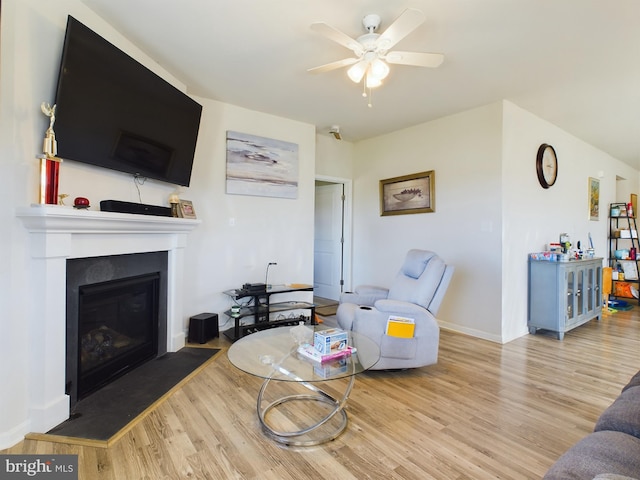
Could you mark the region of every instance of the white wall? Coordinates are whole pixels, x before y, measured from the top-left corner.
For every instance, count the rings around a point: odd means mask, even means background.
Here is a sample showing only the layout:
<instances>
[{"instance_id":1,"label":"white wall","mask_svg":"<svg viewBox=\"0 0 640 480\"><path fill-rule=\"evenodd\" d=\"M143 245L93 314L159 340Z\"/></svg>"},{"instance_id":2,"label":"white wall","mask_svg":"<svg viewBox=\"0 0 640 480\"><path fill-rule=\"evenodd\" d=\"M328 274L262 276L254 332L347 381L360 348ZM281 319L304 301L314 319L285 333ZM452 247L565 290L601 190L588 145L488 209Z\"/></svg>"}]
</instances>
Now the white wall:
<instances>
[{"instance_id":1,"label":"white wall","mask_svg":"<svg viewBox=\"0 0 640 480\"><path fill-rule=\"evenodd\" d=\"M315 160L315 130L314 126L201 98L195 98L204 106L191 186L180 191L183 198L192 200L202 224L190 235L185 255L185 277L189 285L183 302L185 330L190 316L204 312L222 313L232 302L220 292L247 282L262 282L268 261L276 261L278 266L270 270L270 283L313 283L313 215ZM38 293L31 290L26 230L15 216L15 209L36 202L38 197L38 163L35 157L40 152L48 120L40 111L40 102L53 102L67 14L71 14L178 87L184 89L182 85L82 4L80 0L3 0L2 5L0 51L0 146L1 186L0 219L2 226L0 261L2 270L0 296L0 386L0 449L16 443L30 430L29 395L26 379L29 374L29 338L39 333L27 329L30 305L38 301ZM299 147L299 182L297 199L283 199L225 194L225 137L228 129L297 143ZM60 193L89 197L93 209L99 209L100 199L138 201L138 192L130 175L68 161L61 166ZM149 180L140 187L141 202L165 206L175 186ZM309 292L297 295L310 301Z\"/></svg>"},{"instance_id":2,"label":"white wall","mask_svg":"<svg viewBox=\"0 0 640 480\"><path fill-rule=\"evenodd\" d=\"M438 316L441 326L500 341L501 275L501 129L501 105L494 104L405 129L394 133L357 143L355 147L354 184L354 284L369 284L388 285L398 270L407 251L413 247L435 251L456 268L449 290ZM435 170L435 213L380 217L379 194L379 180L429 170Z\"/></svg>"},{"instance_id":3,"label":"white wall","mask_svg":"<svg viewBox=\"0 0 640 480\"><path fill-rule=\"evenodd\" d=\"M442 327L499 342L507 342L527 333L527 257L530 252L543 250L550 241L557 241L561 232L569 233L574 243L587 244L591 232L597 256L608 256L608 203L628 200L630 192L638 192L638 171L511 103L504 101L357 143L354 158L354 284L370 283L388 285L409 248L425 248L435 251L457 268L438 318ZM383 217L379 216L379 180L432 169L436 172L436 213ZM559 178L552 188L545 190L538 183L535 166L536 150L542 142L554 145L559 158ZM588 177L600 178L600 220L588 220Z\"/></svg>"},{"instance_id":4,"label":"white wall","mask_svg":"<svg viewBox=\"0 0 640 480\"><path fill-rule=\"evenodd\" d=\"M638 192L638 172L594 147L509 102L503 102L504 107L503 184L503 250L502 341L509 341L526 333L527 303L527 253L544 250L549 242L559 241L559 233L567 232L575 246L579 240L583 248L587 248L589 232L592 237L597 256L604 258L605 266L608 253L608 205L616 200L616 176L628 177L627 186L633 192ZM543 189L538 182L535 166L536 150L543 143L552 144L558 157L559 171L556 183L548 189ZM588 212L588 177L598 178L600 182L600 211L599 220L590 222ZM628 192L623 192L624 200L629 201Z\"/></svg>"},{"instance_id":5,"label":"white wall","mask_svg":"<svg viewBox=\"0 0 640 480\"><path fill-rule=\"evenodd\" d=\"M317 134L316 139L316 175L320 177L329 177L353 179L353 174L354 143L344 140L336 140L333 136Z\"/></svg>"}]
</instances>

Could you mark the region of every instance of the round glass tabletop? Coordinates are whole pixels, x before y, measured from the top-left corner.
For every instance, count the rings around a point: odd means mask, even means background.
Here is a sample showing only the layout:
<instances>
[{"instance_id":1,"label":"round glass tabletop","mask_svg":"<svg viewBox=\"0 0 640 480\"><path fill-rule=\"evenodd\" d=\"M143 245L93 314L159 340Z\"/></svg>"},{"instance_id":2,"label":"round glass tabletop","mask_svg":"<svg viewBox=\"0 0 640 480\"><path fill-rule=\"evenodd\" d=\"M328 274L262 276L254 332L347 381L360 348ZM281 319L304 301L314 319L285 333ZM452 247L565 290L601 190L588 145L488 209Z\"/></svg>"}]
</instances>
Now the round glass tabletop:
<instances>
[{"instance_id":1,"label":"round glass tabletop","mask_svg":"<svg viewBox=\"0 0 640 480\"><path fill-rule=\"evenodd\" d=\"M380 351L378 345L369 338L348 330L348 345L356 349L353 353L338 359L321 362L308 358L297 352L298 344L291 332L292 327L278 327L264 330L250 334L236 341L228 350L228 358L233 365L244 372L260 377L275 380L303 382L317 382L348 377L366 371L377 363L380 357ZM313 330L327 330L325 326L315 326Z\"/></svg>"}]
</instances>

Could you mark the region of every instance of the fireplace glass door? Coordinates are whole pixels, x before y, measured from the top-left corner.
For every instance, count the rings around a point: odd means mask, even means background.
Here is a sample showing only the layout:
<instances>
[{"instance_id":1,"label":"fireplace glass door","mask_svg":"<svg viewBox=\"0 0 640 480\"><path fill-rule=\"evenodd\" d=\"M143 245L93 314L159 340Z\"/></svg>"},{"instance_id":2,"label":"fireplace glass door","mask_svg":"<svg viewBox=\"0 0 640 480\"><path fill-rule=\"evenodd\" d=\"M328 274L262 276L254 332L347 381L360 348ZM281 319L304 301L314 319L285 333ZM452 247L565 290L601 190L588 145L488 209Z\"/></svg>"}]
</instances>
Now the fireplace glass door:
<instances>
[{"instance_id":1,"label":"fireplace glass door","mask_svg":"<svg viewBox=\"0 0 640 480\"><path fill-rule=\"evenodd\" d=\"M160 272L87 285L79 287L78 352L78 398L85 396L146 361L156 357L158 346L158 321Z\"/></svg>"}]
</instances>

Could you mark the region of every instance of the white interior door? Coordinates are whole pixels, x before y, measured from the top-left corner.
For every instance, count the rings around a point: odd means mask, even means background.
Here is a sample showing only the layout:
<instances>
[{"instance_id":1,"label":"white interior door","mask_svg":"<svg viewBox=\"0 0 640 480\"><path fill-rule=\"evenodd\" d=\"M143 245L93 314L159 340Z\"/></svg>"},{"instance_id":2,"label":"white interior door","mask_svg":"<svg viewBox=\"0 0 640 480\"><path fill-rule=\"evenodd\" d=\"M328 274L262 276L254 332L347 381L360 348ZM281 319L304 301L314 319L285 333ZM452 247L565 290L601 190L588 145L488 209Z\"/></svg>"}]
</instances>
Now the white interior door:
<instances>
[{"instance_id":1,"label":"white interior door","mask_svg":"<svg viewBox=\"0 0 640 480\"><path fill-rule=\"evenodd\" d=\"M316 186L315 195L314 284L314 295L334 300L339 300L343 283L343 242L344 188L342 184L325 184Z\"/></svg>"}]
</instances>

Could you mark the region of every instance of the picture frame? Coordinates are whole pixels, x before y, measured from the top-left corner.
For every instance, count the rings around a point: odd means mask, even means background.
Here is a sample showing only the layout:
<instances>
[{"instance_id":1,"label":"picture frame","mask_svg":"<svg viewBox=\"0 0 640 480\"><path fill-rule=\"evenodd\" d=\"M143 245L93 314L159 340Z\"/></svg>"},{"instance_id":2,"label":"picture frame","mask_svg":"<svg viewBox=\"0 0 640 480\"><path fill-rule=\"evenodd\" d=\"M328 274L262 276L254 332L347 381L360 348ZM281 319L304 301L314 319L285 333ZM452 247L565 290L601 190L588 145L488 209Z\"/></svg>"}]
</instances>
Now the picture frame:
<instances>
[{"instance_id":1,"label":"picture frame","mask_svg":"<svg viewBox=\"0 0 640 480\"><path fill-rule=\"evenodd\" d=\"M637 207L638 209L637 202L637 194L630 194L630 201L632 208L632 213L631 217L633 218L637 218Z\"/></svg>"},{"instance_id":2,"label":"picture frame","mask_svg":"<svg viewBox=\"0 0 640 480\"><path fill-rule=\"evenodd\" d=\"M589 176L588 183L589 181L588 190L589 214L589 220L594 221L599 221L599 202L600 184L600 180Z\"/></svg>"},{"instance_id":3,"label":"picture frame","mask_svg":"<svg viewBox=\"0 0 640 480\"><path fill-rule=\"evenodd\" d=\"M196 219L196 213L192 201L188 200L182 200L181 198L179 205L179 212L181 218Z\"/></svg>"},{"instance_id":4,"label":"picture frame","mask_svg":"<svg viewBox=\"0 0 640 480\"><path fill-rule=\"evenodd\" d=\"M430 213L435 212L435 170L431 170L422 172L380 180L380 216L425 213Z\"/></svg>"}]
</instances>

